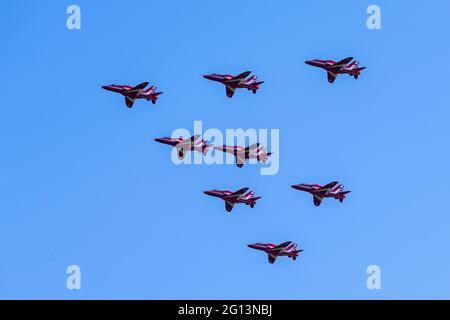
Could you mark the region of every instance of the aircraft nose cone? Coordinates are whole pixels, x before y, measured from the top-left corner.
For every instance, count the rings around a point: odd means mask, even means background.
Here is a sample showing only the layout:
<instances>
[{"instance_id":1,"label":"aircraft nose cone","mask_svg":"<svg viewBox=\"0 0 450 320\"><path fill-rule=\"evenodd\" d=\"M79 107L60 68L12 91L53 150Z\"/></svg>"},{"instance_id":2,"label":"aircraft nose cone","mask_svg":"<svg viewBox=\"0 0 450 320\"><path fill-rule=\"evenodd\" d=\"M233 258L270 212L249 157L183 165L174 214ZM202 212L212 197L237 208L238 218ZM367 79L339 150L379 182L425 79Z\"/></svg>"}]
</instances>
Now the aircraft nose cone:
<instances>
[{"instance_id":1,"label":"aircraft nose cone","mask_svg":"<svg viewBox=\"0 0 450 320\"><path fill-rule=\"evenodd\" d=\"M213 192L211 191L204 191L204 195L205 194L210 196L213 195Z\"/></svg>"},{"instance_id":2,"label":"aircraft nose cone","mask_svg":"<svg viewBox=\"0 0 450 320\"><path fill-rule=\"evenodd\" d=\"M306 60L305 63L309 65L314 65L313 60Z\"/></svg>"},{"instance_id":3,"label":"aircraft nose cone","mask_svg":"<svg viewBox=\"0 0 450 320\"><path fill-rule=\"evenodd\" d=\"M211 80L212 78L212 76L208 74L204 75L203 74L203 78Z\"/></svg>"}]
</instances>

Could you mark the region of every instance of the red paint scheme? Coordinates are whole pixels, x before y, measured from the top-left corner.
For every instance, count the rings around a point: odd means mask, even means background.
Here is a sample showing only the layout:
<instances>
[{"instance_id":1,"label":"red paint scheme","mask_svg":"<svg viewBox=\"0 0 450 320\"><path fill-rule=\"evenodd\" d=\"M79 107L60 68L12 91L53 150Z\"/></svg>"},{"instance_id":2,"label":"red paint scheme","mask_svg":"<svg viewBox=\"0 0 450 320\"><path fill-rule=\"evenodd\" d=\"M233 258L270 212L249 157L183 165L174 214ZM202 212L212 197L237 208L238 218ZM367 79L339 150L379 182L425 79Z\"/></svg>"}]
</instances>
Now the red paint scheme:
<instances>
[{"instance_id":1,"label":"red paint scheme","mask_svg":"<svg viewBox=\"0 0 450 320\"><path fill-rule=\"evenodd\" d=\"M250 188L243 188L235 192L230 191L226 190L216 190L205 191L204 193L207 195L220 198L225 201L226 212L231 212L233 208L236 203L242 203L247 205L253 208L256 203L262 197L254 197L255 193L252 191L247 192Z\"/></svg>"},{"instance_id":2,"label":"red paint scheme","mask_svg":"<svg viewBox=\"0 0 450 320\"><path fill-rule=\"evenodd\" d=\"M253 159L260 161L264 164L268 161L271 154L271 152L267 152L264 146L260 146L259 142L248 147L236 146L229 146L225 145L216 147L213 149L231 154L236 157L236 163L239 168L243 166L246 160Z\"/></svg>"},{"instance_id":3,"label":"red paint scheme","mask_svg":"<svg viewBox=\"0 0 450 320\"><path fill-rule=\"evenodd\" d=\"M359 61L353 61L352 63L353 57L349 57L338 62L331 60L317 60L319 59L305 61L305 63L312 66L321 68L327 71L328 79L329 83L333 83L339 74L347 74L357 79L361 73L362 70L366 69L366 67L359 67Z\"/></svg>"},{"instance_id":4,"label":"red paint scheme","mask_svg":"<svg viewBox=\"0 0 450 320\"><path fill-rule=\"evenodd\" d=\"M336 181L323 186L316 184L301 184L290 186L294 189L307 192L313 195L314 205L319 206L324 198L333 198L340 201L342 203L348 193L352 191L344 191L344 187Z\"/></svg>"},{"instance_id":5,"label":"red paint scheme","mask_svg":"<svg viewBox=\"0 0 450 320\"><path fill-rule=\"evenodd\" d=\"M297 245L291 241L287 241L279 245L277 245L270 243L265 244L261 243L249 244L248 247L254 249L263 251L267 253L268 257L269 263L273 264L279 256L286 256L294 260L299 256L299 253L305 250L297 250Z\"/></svg>"},{"instance_id":6,"label":"red paint scheme","mask_svg":"<svg viewBox=\"0 0 450 320\"><path fill-rule=\"evenodd\" d=\"M125 98L125 103L128 108L132 108L134 103L136 99L144 99L152 102L154 105L159 95L164 92L156 92L156 86L152 86L147 89L144 88L148 86L149 82L145 82L133 87L126 85L110 85L102 86L102 88L109 91L116 92L122 94Z\"/></svg>"},{"instance_id":7,"label":"red paint scheme","mask_svg":"<svg viewBox=\"0 0 450 320\"><path fill-rule=\"evenodd\" d=\"M260 87L260 85L264 83L264 81L257 82L257 76L253 76L247 79L246 78L250 75L251 71L247 71L235 76L227 74L208 74L203 76L204 78L224 84L226 88L226 93L229 98L233 97L236 89L241 88L247 89L251 91L255 94Z\"/></svg>"}]
</instances>

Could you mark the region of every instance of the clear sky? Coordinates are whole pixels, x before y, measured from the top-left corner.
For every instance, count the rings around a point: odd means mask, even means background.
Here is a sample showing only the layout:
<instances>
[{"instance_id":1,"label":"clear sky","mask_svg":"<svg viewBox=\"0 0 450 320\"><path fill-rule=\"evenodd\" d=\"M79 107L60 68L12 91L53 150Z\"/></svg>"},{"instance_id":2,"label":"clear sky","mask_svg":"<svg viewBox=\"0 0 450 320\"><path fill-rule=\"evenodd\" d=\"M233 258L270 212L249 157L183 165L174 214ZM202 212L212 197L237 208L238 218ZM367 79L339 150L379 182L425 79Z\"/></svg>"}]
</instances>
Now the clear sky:
<instances>
[{"instance_id":1,"label":"clear sky","mask_svg":"<svg viewBox=\"0 0 450 320\"><path fill-rule=\"evenodd\" d=\"M7 0L0 3L2 113L0 119L0 298L115 299L213 299L226 298L265 299L356 298L360 299L401 298L450 298L450 214L448 207L450 173L449 124L449 2L375 1L382 9L382 30L368 31L366 9L373 1L259 1L136 1L25 1ZM175 166L170 159L170 148L152 141L155 137L168 136L177 128L193 129L195 119L203 121L203 128L274 128L280 130L280 172L274 176L260 176L258 166ZM149 80L164 92L156 106L139 100L132 110L125 108L122 96L101 90L100 85L115 83L134 84ZM302 63L308 58L341 59L352 55L368 68L358 80L340 75L333 86L327 83L325 72ZM202 79L201 74L217 72L236 74L249 69L266 82L256 96L241 89L229 100L222 85ZM339 179L352 192L343 204L326 199L320 208L313 207L311 196L289 188L296 183L325 183ZM236 190L247 185L263 197L253 209L238 205L230 216L225 212L223 201L205 196L202 191L215 188ZM245 247L251 242L280 242L292 240L305 250L297 261L281 258L271 266L263 253ZM66 29L66 6L76 3L82 9L81 30ZM366 289L366 267L377 264L381 269L381 290ZM82 290L66 289L66 267L80 265Z\"/></svg>"}]
</instances>

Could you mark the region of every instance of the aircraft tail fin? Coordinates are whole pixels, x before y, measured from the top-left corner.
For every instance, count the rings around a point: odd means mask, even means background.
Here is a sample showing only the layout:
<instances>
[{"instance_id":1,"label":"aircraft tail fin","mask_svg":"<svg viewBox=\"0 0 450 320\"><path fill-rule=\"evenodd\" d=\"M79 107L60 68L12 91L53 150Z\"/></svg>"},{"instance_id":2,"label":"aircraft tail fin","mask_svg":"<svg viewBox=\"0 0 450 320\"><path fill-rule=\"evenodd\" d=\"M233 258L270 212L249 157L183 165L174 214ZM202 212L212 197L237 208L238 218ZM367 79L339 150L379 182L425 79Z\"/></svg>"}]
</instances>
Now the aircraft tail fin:
<instances>
[{"instance_id":1,"label":"aircraft tail fin","mask_svg":"<svg viewBox=\"0 0 450 320\"><path fill-rule=\"evenodd\" d=\"M253 82L251 83L252 87L248 89L250 90L255 94L256 94L258 90L260 85L264 83L264 81L256 82L256 76L253 77L255 77Z\"/></svg>"},{"instance_id":2,"label":"aircraft tail fin","mask_svg":"<svg viewBox=\"0 0 450 320\"><path fill-rule=\"evenodd\" d=\"M270 158L269 158L272 154L272 152L266 152L268 153L264 153L259 156L259 160L264 164L266 164L269 159L270 161Z\"/></svg>"},{"instance_id":3,"label":"aircraft tail fin","mask_svg":"<svg viewBox=\"0 0 450 320\"><path fill-rule=\"evenodd\" d=\"M366 69L366 67L360 67L362 68L357 67L356 69L356 73L354 74L353 75L356 80L358 79L360 74L362 73L360 72Z\"/></svg>"},{"instance_id":4,"label":"aircraft tail fin","mask_svg":"<svg viewBox=\"0 0 450 320\"><path fill-rule=\"evenodd\" d=\"M154 96L152 100L151 98L152 103L155 104L157 99L159 98L157 97L163 93L164 92L157 92L152 95Z\"/></svg>"},{"instance_id":5,"label":"aircraft tail fin","mask_svg":"<svg viewBox=\"0 0 450 320\"><path fill-rule=\"evenodd\" d=\"M257 200L261 199L263 197L255 197L251 199L250 207L253 208L254 208L255 204L256 204Z\"/></svg>"},{"instance_id":6,"label":"aircraft tail fin","mask_svg":"<svg viewBox=\"0 0 450 320\"><path fill-rule=\"evenodd\" d=\"M352 191L344 191L346 192L342 192L340 198L339 196L339 200L342 204L343 202L346 197L346 195L350 193Z\"/></svg>"},{"instance_id":7,"label":"aircraft tail fin","mask_svg":"<svg viewBox=\"0 0 450 320\"><path fill-rule=\"evenodd\" d=\"M291 253L293 254L288 257L292 259L295 261L301 252L305 251L303 250L296 250Z\"/></svg>"}]
</instances>

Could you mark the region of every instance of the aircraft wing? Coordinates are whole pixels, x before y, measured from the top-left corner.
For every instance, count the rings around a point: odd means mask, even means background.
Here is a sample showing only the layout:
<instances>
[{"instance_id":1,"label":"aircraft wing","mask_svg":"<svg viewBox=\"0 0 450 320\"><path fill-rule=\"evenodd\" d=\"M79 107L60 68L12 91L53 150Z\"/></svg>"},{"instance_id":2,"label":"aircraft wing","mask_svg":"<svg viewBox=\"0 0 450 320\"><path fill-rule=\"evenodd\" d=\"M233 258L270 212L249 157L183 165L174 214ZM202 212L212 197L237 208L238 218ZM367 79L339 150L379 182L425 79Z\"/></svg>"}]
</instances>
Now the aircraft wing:
<instances>
[{"instance_id":1,"label":"aircraft wing","mask_svg":"<svg viewBox=\"0 0 450 320\"><path fill-rule=\"evenodd\" d=\"M281 244L270 249L269 251L279 251L288 247L293 243L290 241L286 241L288 242L285 242Z\"/></svg>"},{"instance_id":2,"label":"aircraft wing","mask_svg":"<svg viewBox=\"0 0 450 320\"><path fill-rule=\"evenodd\" d=\"M324 190L329 190L335 187L338 183L339 182L336 181L332 182L318 189L319 190L323 191Z\"/></svg>"},{"instance_id":3,"label":"aircraft wing","mask_svg":"<svg viewBox=\"0 0 450 320\"><path fill-rule=\"evenodd\" d=\"M227 97L232 98L235 92L235 88L233 88L229 86L226 85L226 93Z\"/></svg>"},{"instance_id":4,"label":"aircraft wing","mask_svg":"<svg viewBox=\"0 0 450 320\"><path fill-rule=\"evenodd\" d=\"M240 82L244 80L245 80L245 79L251 72L252 71L247 71L245 72L244 72L238 75L227 81L225 81L229 83L232 82Z\"/></svg>"},{"instance_id":5,"label":"aircraft wing","mask_svg":"<svg viewBox=\"0 0 450 320\"><path fill-rule=\"evenodd\" d=\"M234 207L234 203L229 201L225 201L225 205L226 209L227 212L231 212Z\"/></svg>"},{"instance_id":6,"label":"aircraft wing","mask_svg":"<svg viewBox=\"0 0 450 320\"><path fill-rule=\"evenodd\" d=\"M314 200L314 205L316 206L320 206L320 205L322 201L324 199L316 195L313 196Z\"/></svg>"},{"instance_id":7,"label":"aircraft wing","mask_svg":"<svg viewBox=\"0 0 450 320\"><path fill-rule=\"evenodd\" d=\"M191 146L195 144L195 142L202 136L200 135L196 135L188 139L184 140L181 142L177 144L177 149L181 149L186 148L190 149Z\"/></svg>"},{"instance_id":8,"label":"aircraft wing","mask_svg":"<svg viewBox=\"0 0 450 320\"><path fill-rule=\"evenodd\" d=\"M240 197L246 193L249 189L250 188L243 188L239 190L226 197L226 199L236 199Z\"/></svg>"},{"instance_id":9,"label":"aircraft wing","mask_svg":"<svg viewBox=\"0 0 450 320\"><path fill-rule=\"evenodd\" d=\"M128 108L132 108L134 104L135 101L136 100L127 96L125 96L125 101L126 105Z\"/></svg>"},{"instance_id":10,"label":"aircraft wing","mask_svg":"<svg viewBox=\"0 0 450 320\"><path fill-rule=\"evenodd\" d=\"M275 255L273 255L269 253L268 256L269 263L273 264L276 260L277 258L277 256Z\"/></svg>"},{"instance_id":11,"label":"aircraft wing","mask_svg":"<svg viewBox=\"0 0 450 320\"><path fill-rule=\"evenodd\" d=\"M189 140L193 143L198 141L200 139L201 135L199 134L192 136Z\"/></svg>"},{"instance_id":12,"label":"aircraft wing","mask_svg":"<svg viewBox=\"0 0 450 320\"><path fill-rule=\"evenodd\" d=\"M247 147L246 150L248 151L252 151L257 149L260 145L260 143L256 143L252 145Z\"/></svg>"},{"instance_id":13,"label":"aircraft wing","mask_svg":"<svg viewBox=\"0 0 450 320\"><path fill-rule=\"evenodd\" d=\"M149 83L148 82L144 82L134 87L127 92L139 92L139 91L144 89Z\"/></svg>"},{"instance_id":14,"label":"aircraft wing","mask_svg":"<svg viewBox=\"0 0 450 320\"><path fill-rule=\"evenodd\" d=\"M337 74L333 72L329 71L327 72L328 78L328 82L330 83L334 83L335 79L336 81L337 75Z\"/></svg>"},{"instance_id":15,"label":"aircraft wing","mask_svg":"<svg viewBox=\"0 0 450 320\"><path fill-rule=\"evenodd\" d=\"M346 58L338 62L331 67L334 68L340 69L345 66L354 59L352 58L354 57L349 57L347 58Z\"/></svg>"}]
</instances>

